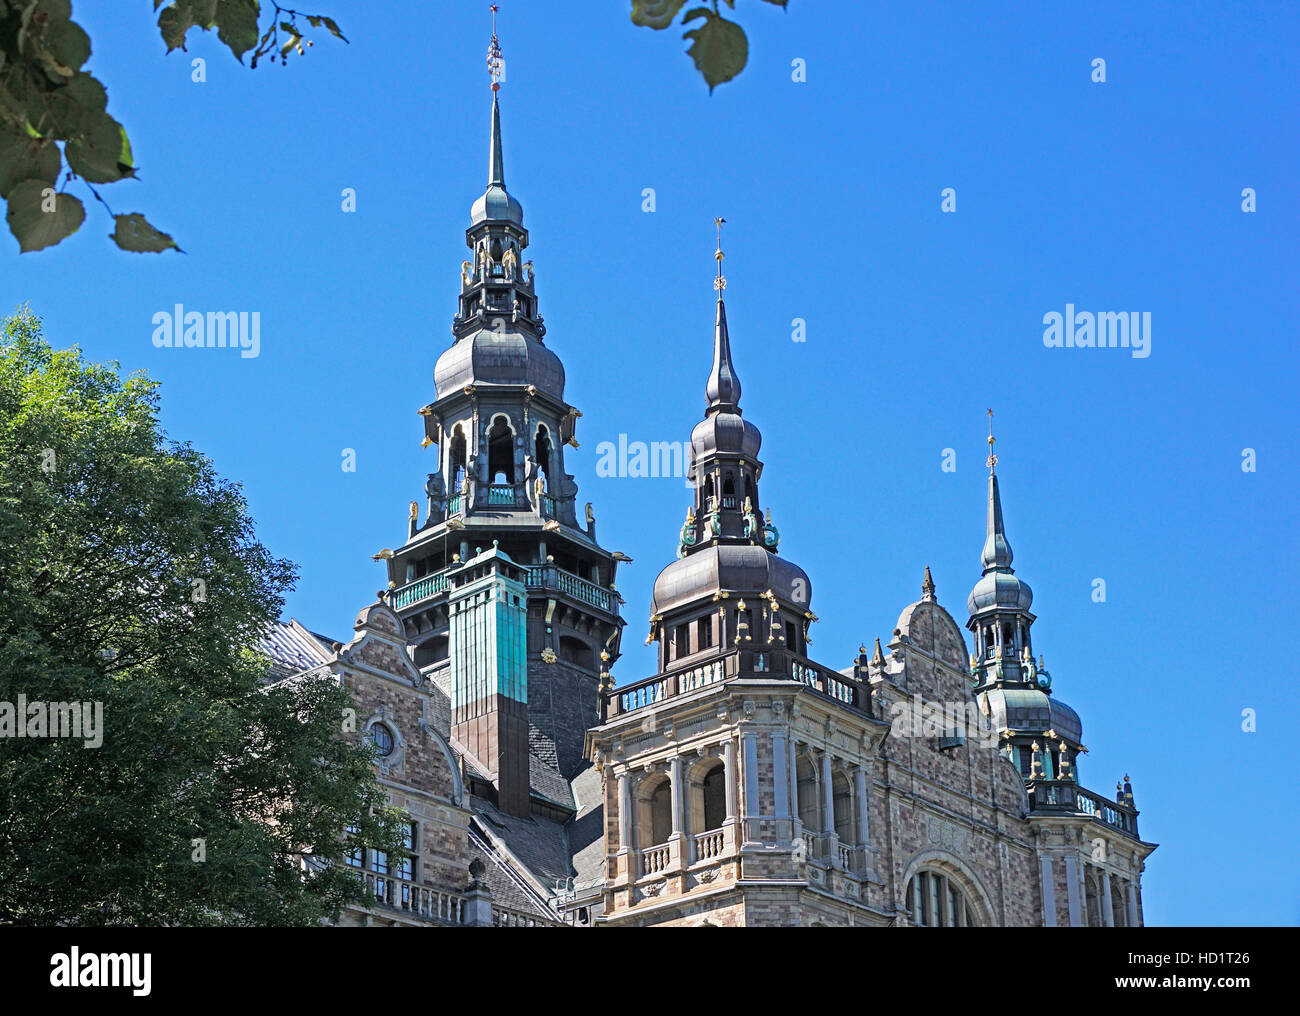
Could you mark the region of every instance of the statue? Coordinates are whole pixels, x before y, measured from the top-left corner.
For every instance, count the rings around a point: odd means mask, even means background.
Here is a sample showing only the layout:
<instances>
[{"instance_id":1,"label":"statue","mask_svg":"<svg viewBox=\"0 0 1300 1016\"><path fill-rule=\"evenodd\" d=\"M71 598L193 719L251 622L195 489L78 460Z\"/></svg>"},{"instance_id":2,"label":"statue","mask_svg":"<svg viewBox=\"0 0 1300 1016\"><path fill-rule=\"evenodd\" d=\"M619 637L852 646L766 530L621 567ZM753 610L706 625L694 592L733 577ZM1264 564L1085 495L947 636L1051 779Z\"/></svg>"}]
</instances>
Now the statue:
<instances>
[{"instance_id":1,"label":"statue","mask_svg":"<svg viewBox=\"0 0 1300 1016\"><path fill-rule=\"evenodd\" d=\"M747 496L743 499L742 512L744 520L744 537L751 540L756 537L760 527L759 520L756 514L753 510L751 498Z\"/></svg>"},{"instance_id":2,"label":"statue","mask_svg":"<svg viewBox=\"0 0 1300 1016\"><path fill-rule=\"evenodd\" d=\"M416 522L418 519L418 506L416 501L412 500L409 504L409 518L411 522Z\"/></svg>"},{"instance_id":3,"label":"statue","mask_svg":"<svg viewBox=\"0 0 1300 1016\"><path fill-rule=\"evenodd\" d=\"M678 557L684 557L688 547L694 546L698 538L696 527L696 519L692 507L688 507L688 514L685 522L680 531Z\"/></svg>"},{"instance_id":4,"label":"statue","mask_svg":"<svg viewBox=\"0 0 1300 1016\"><path fill-rule=\"evenodd\" d=\"M507 248L502 258L502 263L505 273L505 277L507 281L514 281L515 273L515 268L517 264L517 256L513 247Z\"/></svg>"},{"instance_id":5,"label":"statue","mask_svg":"<svg viewBox=\"0 0 1300 1016\"><path fill-rule=\"evenodd\" d=\"M473 267L473 263L468 260L463 260L461 268L463 288L469 288L472 281L469 274Z\"/></svg>"},{"instance_id":6,"label":"statue","mask_svg":"<svg viewBox=\"0 0 1300 1016\"><path fill-rule=\"evenodd\" d=\"M780 536L779 531L772 525L770 507L766 512L766 523L764 527L764 543L770 550L775 551L779 545Z\"/></svg>"},{"instance_id":7,"label":"statue","mask_svg":"<svg viewBox=\"0 0 1300 1016\"><path fill-rule=\"evenodd\" d=\"M540 501L545 492L545 482L543 476L538 475L534 482L534 488L535 496L539 502Z\"/></svg>"},{"instance_id":8,"label":"statue","mask_svg":"<svg viewBox=\"0 0 1300 1016\"><path fill-rule=\"evenodd\" d=\"M585 517L589 527L595 520L592 502L588 501L585 505Z\"/></svg>"}]
</instances>

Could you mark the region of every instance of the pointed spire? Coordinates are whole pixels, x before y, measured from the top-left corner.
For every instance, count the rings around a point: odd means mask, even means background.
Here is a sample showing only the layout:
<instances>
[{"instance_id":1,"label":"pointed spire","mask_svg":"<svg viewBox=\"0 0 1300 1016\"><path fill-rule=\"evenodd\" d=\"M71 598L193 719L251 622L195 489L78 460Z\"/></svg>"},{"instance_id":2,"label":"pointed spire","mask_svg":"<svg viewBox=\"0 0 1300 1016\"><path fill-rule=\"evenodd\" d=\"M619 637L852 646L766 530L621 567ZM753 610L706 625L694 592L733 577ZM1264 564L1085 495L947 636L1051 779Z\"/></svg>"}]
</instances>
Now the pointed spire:
<instances>
[{"instance_id":1,"label":"pointed spire","mask_svg":"<svg viewBox=\"0 0 1300 1016\"><path fill-rule=\"evenodd\" d=\"M715 223L717 230L717 248L715 254L717 265L717 276L713 285L718 294L715 323L714 356L712 368L706 388L709 415L722 410L739 413L741 385L732 363L723 292L726 286L726 280L722 272L723 254L720 237L725 218L716 218Z\"/></svg>"},{"instance_id":2,"label":"pointed spire","mask_svg":"<svg viewBox=\"0 0 1300 1016\"><path fill-rule=\"evenodd\" d=\"M490 153L490 172L488 186L505 187L503 153L501 133L499 103L495 92L493 96Z\"/></svg>"},{"instance_id":3,"label":"pointed spire","mask_svg":"<svg viewBox=\"0 0 1300 1016\"><path fill-rule=\"evenodd\" d=\"M988 408L989 424L989 434L988 441L990 452L987 462L989 469L989 485L986 534L986 541L983 548L981 559L985 575L991 571L1002 571L1011 572L1010 566L1013 559L1013 554L1005 535L999 487L995 469L998 460L993 451L995 440L992 430L993 411Z\"/></svg>"},{"instance_id":4,"label":"pointed spire","mask_svg":"<svg viewBox=\"0 0 1300 1016\"><path fill-rule=\"evenodd\" d=\"M928 565L925 566L922 588L922 600L933 601L935 598L935 586L932 579L930 569Z\"/></svg>"}]
</instances>

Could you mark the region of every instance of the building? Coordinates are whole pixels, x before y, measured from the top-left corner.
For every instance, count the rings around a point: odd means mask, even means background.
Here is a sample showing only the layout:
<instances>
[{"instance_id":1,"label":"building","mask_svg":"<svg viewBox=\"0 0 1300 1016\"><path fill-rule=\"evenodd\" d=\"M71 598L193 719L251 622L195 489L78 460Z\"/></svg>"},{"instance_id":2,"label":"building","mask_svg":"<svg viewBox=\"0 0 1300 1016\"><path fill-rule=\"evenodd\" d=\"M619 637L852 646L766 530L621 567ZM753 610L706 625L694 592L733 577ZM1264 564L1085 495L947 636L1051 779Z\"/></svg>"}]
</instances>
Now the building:
<instances>
[{"instance_id":1,"label":"building","mask_svg":"<svg viewBox=\"0 0 1300 1016\"><path fill-rule=\"evenodd\" d=\"M1032 656L1032 593L1012 569L992 453L983 572L966 602L975 655L925 573L920 600L903 610L889 643L838 671L809 658L812 583L807 573L778 553L780 537L759 495L761 434L740 412L741 387L728 332L719 241L714 351L704 418L692 431L694 503L679 533L679 555L656 579L649 638L659 644L657 674L616 688L608 669L618 659L622 629L615 572L622 556L599 544L591 503L578 515L578 487L563 465L581 413L566 401L563 364L547 345L521 203L506 189L497 78L494 74L488 185L472 208L452 344L436 361L434 400L419 411L437 460L400 548L386 553L390 587L360 612L346 646L288 622L266 640L278 681L327 674L351 689L393 803L412 819L405 853L348 857L367 882L374 904L344 915L340 923L391 925L1134 925L1142 923L1140 872L1154 845L1140 840L1130 786L1108 799L1080 785L1081 720L1054 694L1046 668Z\"/></svg>"}]
</instances>

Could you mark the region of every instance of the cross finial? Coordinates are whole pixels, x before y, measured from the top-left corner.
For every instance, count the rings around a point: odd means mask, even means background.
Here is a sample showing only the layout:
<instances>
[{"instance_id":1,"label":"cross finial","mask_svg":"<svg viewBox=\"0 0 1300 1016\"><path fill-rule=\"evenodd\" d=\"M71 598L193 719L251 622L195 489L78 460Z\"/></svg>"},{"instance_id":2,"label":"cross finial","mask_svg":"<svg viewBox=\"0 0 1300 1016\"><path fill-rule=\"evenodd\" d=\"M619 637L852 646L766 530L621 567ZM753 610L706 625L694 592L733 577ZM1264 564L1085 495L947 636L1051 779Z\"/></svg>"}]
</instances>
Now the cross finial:
<instances>
[{"instance_id":1,"label":"cross finial","mask_svg":"<svg viewBox=\"0 0 1300 1016\"><path fill-rule=\"evenodd\" d=\"M989 431L988 442L990 453L986 463L990 470L990 473L993 473L998 460L993 451L995 442L993 431L993 412L991 408L986 410L989 418Z\"/></svg>"},{"instance_id":2,"label":"cross finial","mask_svg":"<svg viewBox=\"0 0 1300 1016\"><path fill-rule=\"evenodd\" d=\"M721 248L721 229L726 220L720 217L715 219L715 224L717 235L717 248L715 254L715 258L717 262L717 277L714 283L714 289L720 293L726 288L726 281L722 271L722 263L725 256Z\"/></svg>"},{"instance_id":3,"label":"cross finial","mask_svg":"<svg viewBox=\"0 0 1300 1016\"><path fill-rule=\"evenodd\" d=\"M487 58L487 65L492 82L491 87L494 92L498 91L503 77L504 64L496 31L495 18L499 8L497 4L492 4L490 8L492 15L492 33Z\"/></svg>"}]
</instances>

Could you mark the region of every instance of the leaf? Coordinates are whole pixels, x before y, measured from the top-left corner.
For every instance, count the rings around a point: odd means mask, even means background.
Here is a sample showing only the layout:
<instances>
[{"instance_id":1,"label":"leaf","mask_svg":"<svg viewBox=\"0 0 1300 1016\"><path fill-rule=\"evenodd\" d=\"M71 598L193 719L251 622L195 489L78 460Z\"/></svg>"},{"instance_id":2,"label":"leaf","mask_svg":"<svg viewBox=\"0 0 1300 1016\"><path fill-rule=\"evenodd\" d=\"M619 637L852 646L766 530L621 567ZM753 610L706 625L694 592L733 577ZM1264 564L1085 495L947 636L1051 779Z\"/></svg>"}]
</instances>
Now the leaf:
<instances>
[{"instance_id":1,"label":"leaf","mask_svg":"<svg viewBox=\"0 0 1300 1016\"><path fill-rule=\"evenodd\" d=\"M668 27L687 0L632 0L632 8L631 19L634 24L659 30Z\"/></svg>"},{"instance_id":2,"label":"leaf","mask_svg":"<svg viewBox=\"0 0 1300 1016\"><path fill-rule=\"evenodd\" d=\"M0 131L0 198L6 198L17 184L26 180L39 180L51 186L56 182L62 162L58 148L53 142L35 139L5 131Z\"/></svg>"},{"instance_id":3,"label":"leaf","mask_svg":"<svg viewBox=\"0 0 1300 1016\"><path fill-rule=\"evenodd\" d=\"M746 66L748 53L747 38L742 28L705 8L695 8L682 19L684 24L702 17L706 19L704 24L684 34L683 38L694 40L688 52L708 84L711 93L716 85L731 80Z\"/></svg>"},{"instance_id":4,"label":"leaf","mask_svg":"<svg viewBox=\"0 0 1300 1016\"><path fill-rule=\"evenodd\" d=\"M44 34L46 52L57 64L63 76L72 76L90 56L91 46L89 35L73 21L54 21L47 28Z\"/></svg>"},{"instance_id":5,"label":"leaf","mask_svg":"<svg viewBox=\"0 0 1300 1016\"><path fill-rule=\"evenodd\" d=\"M156 229L140 213L115 214L115 230L109 237L123 250L133 252L160 252L173 249L183 253L171 236Z\"/></svg>"},{"instance_id":6,"label":"leaf","mask_svg":"<svg viewBox=\"0 0 1300 1016\"><path fill-rule=\"evenodd\" d=\"M106 113L90 114L86 130L81 137L68 142L64 152L69 168L76 174L93 183L109 183L135 174L129 141L123 126Z\"/></svg>"},{"instance_id":7,"label":"leaf","mask_svg":"<svg viewBox=\"0 0 1300 1016\"><path fill-rule=\"evenodd\" d=\"M158 26L169 53L177 48L185 50L185 37L190 28L196 24L193 14L192 0L174 0L171 4L163 10L158 19Z\"/></svg>"},{"instance_id":8,"label":"leaf","mask_svg":"<svg viewBox=\"0 0 1300 1016\"><path fill-rule=\"evenodd\" d=\"M102 112L106 109L107 95L104 86L88 72L79 72L62 90L66 95L86 110L90 112Z\"/></svg>"},{"instance_id":9,"label":"leaf","mask_svg":"<svg viewBox=\"0 0 1300 1016\"><path fill-rule=\"evenodd\" d=\"M9 192L6 218L10 231L19 240L21 252L35 251L58 243L80 227L86 215L80 199L68 194L47 195L51 185L43 179L29 179L18 184ZM49 211L44 211L52 197L54 207Z\"/></svg>"},{"instance_id":10,"label":"leaf","mask_svg":"<svg viewBox=\"0 0 1300 1016\"><path fill-rule=\"evenodd\" d=\"M321 19L324 23L326 28L336 37L348 44L348 41L339 28L336 22L332 18L322 15Z\"/></svg>"},{"instance_id":11,"label":"leaf","mask_svg":"<svg viewBox=\"0 0 1300 1016\"><path fill-rule=\"evenodd\" d=\"M258 28L258 17L259 9L257 0L222 0L217 6L216 19L219 39L230 48L232 52L241 63L244 53L256 46L259 37Z\"/></svg>"}]
</instances>

